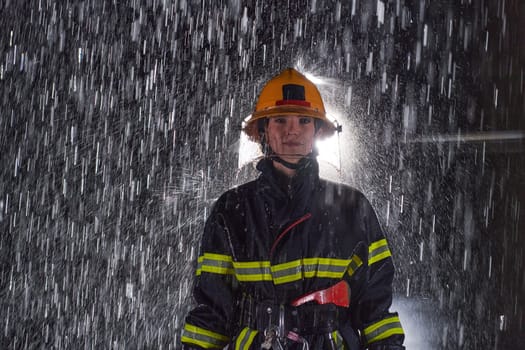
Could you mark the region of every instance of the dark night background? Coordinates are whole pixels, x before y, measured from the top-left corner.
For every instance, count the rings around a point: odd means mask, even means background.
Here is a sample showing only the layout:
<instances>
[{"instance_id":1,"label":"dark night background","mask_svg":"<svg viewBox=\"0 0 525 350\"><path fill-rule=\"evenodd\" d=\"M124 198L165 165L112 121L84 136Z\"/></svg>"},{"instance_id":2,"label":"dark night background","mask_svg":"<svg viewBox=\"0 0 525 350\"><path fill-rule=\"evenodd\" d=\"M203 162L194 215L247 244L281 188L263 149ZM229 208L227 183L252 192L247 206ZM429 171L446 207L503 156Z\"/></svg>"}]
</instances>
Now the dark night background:
<instances>
[{"instance_id":1,"label":"dark night background","mask_svg":"<svg viewBox=\"0 0 525 350\"><path fill-rule=\"evenodd\" d=\"M524 346L525 312L525 117L525 2L518 0L349 0L267 1L113 0L1 0L0 5L0 285L0 347L5 349L68 348L177 348L184 316L191 304L191 284L202 226L215 197L249 178L237 168L241 120L250 113L263 82L290 65L330 82L319 86L327 105L336 111L344 127L341 139L352 137L355 147L342 160L340 179L362 190L372 202L388 235L398 271L395 281L396 305L406 329L408 349L516 349Z\"/></svg>"}]
</instances>

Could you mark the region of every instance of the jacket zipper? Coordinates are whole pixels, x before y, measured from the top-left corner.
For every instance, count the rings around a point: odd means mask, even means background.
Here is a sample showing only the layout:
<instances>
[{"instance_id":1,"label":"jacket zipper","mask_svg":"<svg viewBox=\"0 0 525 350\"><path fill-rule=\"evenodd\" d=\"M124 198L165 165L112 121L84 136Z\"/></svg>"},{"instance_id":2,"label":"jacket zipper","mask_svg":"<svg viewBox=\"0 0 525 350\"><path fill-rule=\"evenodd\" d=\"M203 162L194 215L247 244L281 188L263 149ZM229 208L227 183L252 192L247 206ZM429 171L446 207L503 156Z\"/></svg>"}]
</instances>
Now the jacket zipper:
<instances>
[{"instance_id":1,"label":"jacket zipper","mask_svg":"<svg viewBox=\"0 0 525 350\"><path fill-rule=\"evenodd\" d=\"M274 252L274 251L278 244L289 231L301 223L309 219L312 215L311 213L307 213L292 223L281 232L274 242L271 248L269 256L270 256L270 260L271 258Z\"/></svg>"}]
</instances>

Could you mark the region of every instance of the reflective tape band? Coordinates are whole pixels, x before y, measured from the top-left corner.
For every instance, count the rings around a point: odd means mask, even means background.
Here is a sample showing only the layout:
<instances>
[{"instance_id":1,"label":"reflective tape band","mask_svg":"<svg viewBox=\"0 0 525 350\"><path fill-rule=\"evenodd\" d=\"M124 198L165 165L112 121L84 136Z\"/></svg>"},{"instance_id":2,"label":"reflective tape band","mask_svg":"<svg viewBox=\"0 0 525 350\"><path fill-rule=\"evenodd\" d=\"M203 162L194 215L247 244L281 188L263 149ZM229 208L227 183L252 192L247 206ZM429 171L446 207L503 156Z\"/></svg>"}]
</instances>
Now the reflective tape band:
<instances>
[{"instance_id":1,"label":"reflective tape band","mask_svg":"<svg viewBox=\"0 0 525 350\"><path fill-rule=\"evenodd\" d=\"M253 330L249 328L245 327L240 333L235 343L235 350L248 350L258 332L257 330Z\"/></svg>"},{"instance_id":2,"label":"reflective tape band","mask_svg":"<svg viewBox=\"0 0 525 350\"><path fill-rule=\"evenodd\" d=\"M305 258L277 265L271 267L274 284L281 284L291 282L305 278L320 277L340 279L344 275L350 260L341 259L319 258Z\"/></svg>"},{"instance_id":3,"label":"reflective tape band","mask_svg":"<svg viewBox=\"0 0 525 350\"><path fill-rule=\"evenodd\" d=\"M343 339L339 332L339 331L336 330L331 333L335 343L336 347L337 350L343 350L345 349Z\"/></svg>"},{"instance_id":4,"label":"reflective tape band","mask_svg":"<svg viewBox=\"0 0 525 350\"><path fill-rule=\"evenodd\" d=\"M182 342L197 345L203 348L223 348L229 342L229 338L221 334L210 331L187 323L184 327L181 339Z\"/></svg>"},{"instance_id":5,"label":"reflective tape band","mask_svg":"<svg viewBox=\"0 0 525 350\"><path fill-rule=\"evenodd\" d=\"M272 266L269 261L260 261L234 262L231 256L211 253L204 253L198 260L196 275L200 276L203 272L216 274L229 275L234 274L238 281L243 282L256 282L269 281L275 284L283 284L303 279L316 277L341 279L347 270L352 274L362 263L361 259L356 255L350 259L316 258L308 258L300 259Z\"/></svg>"},{"instance_id":6,"label":"reflective tape band","mask_svg":"<svg viewBox=\"0 0 525 350\"><path fill-rule=\"evenodd\" d=\"M368 344L387 338L395 334L403 335L404 333L403 329L398 316L394 316L382 320L371 325L367 327L363 331Z\"/></svg>"},{"instance_id":7,"label":"reflective tape band","mask_svg":"<svg viewBox=\"0 0 525 350\"><path fill-rule=\"evenodd\" d=\"M235 269L235 273L236 277L239 281L247 282L268 281L272 281L272 277L270 267L270 261L254 261L252 262L234 262L233 265Z\"/></svg>"},{"instance_id":8,"label":"reflective tape band","mask_svg":"<svg viewBox=\"0 0 525 350\"><path fill-rule=\"evenodd\" d=\"M361 259L358 255L354 254L352 257L348 266L348 272L349 276L352 276L363 263Z\"/></svg>"},{"instance_id":9,"label":"reflective tape band","mask_svg":"<svg viewBox=\"0 0 525 350\"><path fill-rule=\"evenodd\" d=\"M198 258L198 262L196 274L198 276L203 272L218 274L222 274L226 275L234 273L233 265L231 256L218 254L209 253L205 253Z\"/></svg>"},{"instance_id":10,"label":"reflective tape band","mask_svg":"<svg viewBox=\"0 0 525 350\"><path fill-rule=\"evenodd\" d=\"M369 247L369 251L368 264L369 266L386 258L391 256L391 253L388 247L386 239L382 239L380 240L372 243Z\"/></svg>"}]
</instances>

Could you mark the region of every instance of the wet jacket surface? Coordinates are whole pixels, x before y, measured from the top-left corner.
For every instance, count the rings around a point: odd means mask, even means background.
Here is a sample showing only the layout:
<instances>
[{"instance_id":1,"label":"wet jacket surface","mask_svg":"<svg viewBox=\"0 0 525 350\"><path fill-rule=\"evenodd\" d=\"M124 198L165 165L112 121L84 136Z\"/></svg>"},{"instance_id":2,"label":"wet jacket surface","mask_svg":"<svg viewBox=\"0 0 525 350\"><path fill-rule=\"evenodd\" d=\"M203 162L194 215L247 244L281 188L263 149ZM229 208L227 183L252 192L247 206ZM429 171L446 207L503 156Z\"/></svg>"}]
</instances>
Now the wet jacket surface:
<instances>
[{"instance_id":1,"label":"wet jacket surface","mask_svg":"<svg viewBox=\"0 0 525 350\"><path fill-rule=\"evenodd\" d=\"M194 294L197 306L188 314L181 339L185 349L222 348L230 343L230 349L259 349L264 338L262 330L254 329L239 321L241 299L249 296L255 300L287 305L300 296L332 286L342 280L348 281L351 291L351 302L349 308L345 308L336 336L341 349L403 349L403 331L397 314L388 312L393 297L391 287L394 271L391 254L373 208L363 194L348 186L319 179L317 161L309 159L291 180L275 170L270 160L264 159L256 166L261 173L258 179L224 193L215 204L205 226L197 267Z\"/></svg>"}]
</instances>

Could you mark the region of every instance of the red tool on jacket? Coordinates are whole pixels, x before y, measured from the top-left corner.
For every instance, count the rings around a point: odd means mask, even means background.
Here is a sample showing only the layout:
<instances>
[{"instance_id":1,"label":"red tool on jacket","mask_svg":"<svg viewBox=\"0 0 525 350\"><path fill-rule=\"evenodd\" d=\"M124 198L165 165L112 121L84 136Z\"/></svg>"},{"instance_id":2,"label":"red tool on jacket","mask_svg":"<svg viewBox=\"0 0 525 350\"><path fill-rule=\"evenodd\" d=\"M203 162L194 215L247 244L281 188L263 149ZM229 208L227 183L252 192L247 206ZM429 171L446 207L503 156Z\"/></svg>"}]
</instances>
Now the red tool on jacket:
<instances>
[{"instance_id":1,"label":"red tool on jacket","mask_svg":"<svg viewBox=\"0 0 525 350\"><path fill-rule=\"evenodd\" d=\"M350 303L350 299L351 293L349 285L346 281L341 281L336 284L326 289L313 292L309 294L303 296L293 301L291 305L296 307L310 301L315 301L319 304L327 304L331 303L343 307L349 307Z\"/></svg>"}]
</instances>

